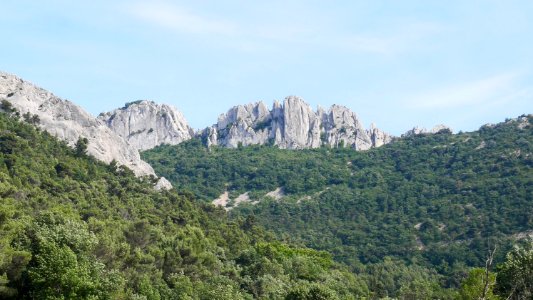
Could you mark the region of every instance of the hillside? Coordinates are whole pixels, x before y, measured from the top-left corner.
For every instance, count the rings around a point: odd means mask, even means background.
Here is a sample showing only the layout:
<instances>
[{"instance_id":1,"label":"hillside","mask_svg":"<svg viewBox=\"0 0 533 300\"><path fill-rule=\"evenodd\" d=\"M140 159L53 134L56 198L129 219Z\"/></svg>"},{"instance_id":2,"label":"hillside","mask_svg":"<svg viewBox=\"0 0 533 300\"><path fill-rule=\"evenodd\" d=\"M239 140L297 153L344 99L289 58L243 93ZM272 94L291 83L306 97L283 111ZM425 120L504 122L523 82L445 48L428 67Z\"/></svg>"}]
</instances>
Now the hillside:
<instances>
[{"instance_id":1,"label":"hillside","mask_svg":"<svg viewBox=\"0 0 533 300\"><path fill-rule=\"evenodd\" d=\"M114 160L120 165L125 165L139 176L155 174L153 170L146 162L141 160L138 151L113 131L102 121L94 117L80 106L68 100L62 99L48 91L14 75L0 71L0 99L2 103L0 110L4 104L17 110L20 115L25 117L27 121L39 127L72 146L81 138L86 138L88 142L87 153L99 160L109 163Z\"/></svg>"},{"instance_id":2,"label":"hillside","mask_svg":"<svg viewBox=\"0 0 533 300\"><path fill-rule=\"evenodd\" d=\"M0 298L5 299L346 299L396 297L403 299L437 298L442 299L469 299L481 292L482 286L476 283L484 273L482 269L451 268L460 272L445 276L424 265L414 257L409 261L391 257L377 257L381 251L379 239L358 241L377 251L375 262L362 264L347 260L353 271L332 260L332 254L303 247L304 242L318 248L330 249L340 261L338 245L326 244L334 223L313 223L333 215L337 206L317 205L308 207L323 214L309 213L303 214L292 206L310 204L318 197L347 185L341 182L329 182L327 191L298 202L305 190L288 190L286 199L277 203L265 201L255 206L244 206L232 211L234 217L230 220L223 209L194 201L192 192L156 191L153 187L156 177L137 178L132 171L113 162L107 165L87 155L87 140L79 139L74 148L29 124L39 121L28 116L23 121L3 103L4 113L0 113ZM533 251L517 248L498 271L498 291L507 296L511 290L518 297L531 294L529 271ZM272 218L271 225L265 217L272 212L264 207L279 207L284 209L282 217ZM280 151L266 146L236 150L252 153ZM258 223L274 228L288 243L281 243ZM528 206L512 226L517 226L528 214ZM516 172L529 171L530 165L517 165ZM192 143L188 147L197 147L197 155L206 149ZM342 148L339 153L349 156L354 153ZM524 174L525 185L529 186L529 173ZM323 239L305 240L305 234ZM257 212L244 218L238 214L251 214L256 207ZM322 230L321 234L309 234L311 230ZM464 281L460 290L456 290L459 281ZM290 233L299 246L288 239ZM283 155L299 153L285 150ZM320 149L309 153L333 151ZM313 218L303 227L306 217ZM489 272L493 285L495 275ZM520 125L526 131L529 125ZM211 148L213 154L219 149Z\"/></svg>"},{"instance_id":3,"label":"hillside","mask_svg":"<svg viewBox=\"0 0 533 300\"><path fill-rule=\"evenodd\" d=\"M229 199L228 210L242 194L250 197L229 212L234 217L253 216L257 222L276 232L280 238L314 248L331 252L337 260L348 264L356 271L362 270L361 264L380 262L387 256L436 269L456 286L466 266L482 266L488 249L498 244L497 261L501 261L511 242L531 234L533 229L533 117L529 115L494 125L485 125L475 132L452 134L446 130L433 134L423 134L402 138L380 148L359 152L348 149L323 147L315 149L293 151L264 146L253 146L228 149L217 147L205 148L200 141L195 140L176 146L163 146L143 153L142 157L151 164L159 175L167 177L178 190L188 190L201 200L212 201L228 190ZM264 196L278 188L283 198Z\"/></svg>"},{"instance_id":4,"label":"hillside","mask_svg":"<svg viewBox=\"0 0 533 300\"><path fill-rule=\"evenodd\" d=\"M279 299L312 295L326 299L347 299L370 294L365 281L334 262L328 253L279 243L270 234L254 224L251 219L228 220L224 210L191 201L190 195L167 191L156 191L153 187L155 177L136 178L132 171L113 162L107 165L85 154L87 150L87 141L79 140L74 150L49 134L4 113L0 113L0 298L5 299L245 299L260 298Z\"/></svg>"}]
</instances>

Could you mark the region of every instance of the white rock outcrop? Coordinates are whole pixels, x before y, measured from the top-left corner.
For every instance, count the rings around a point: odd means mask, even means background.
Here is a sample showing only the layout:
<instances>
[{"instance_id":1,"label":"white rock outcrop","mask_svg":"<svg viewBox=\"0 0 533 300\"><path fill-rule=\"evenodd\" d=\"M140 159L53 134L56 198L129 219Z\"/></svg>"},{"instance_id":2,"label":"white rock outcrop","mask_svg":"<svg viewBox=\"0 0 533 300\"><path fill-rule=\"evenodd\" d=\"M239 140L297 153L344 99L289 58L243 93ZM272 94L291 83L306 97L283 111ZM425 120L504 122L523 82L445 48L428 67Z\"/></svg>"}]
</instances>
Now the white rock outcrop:
<instances>
[{"instance_id":1,"label":"white rock outcrop","mask_svg":"<svg viewBox=\"0 0 533 300\"><path fill-rule=\"evenodd\" d=\"M452 133L454 131L449 127L443 124L439 124L434 126L431 130L427 130L426 128L417 126L413 127L412 129L407 131L406 133L402 134L402 137L407 137L424 134L435 134L441 132L448 132Z\"/></svg>"},{"instance_id":2,"label":"white rock outcrop","mask_svg":"<svg viewBox=\"0 0 533 300\"><path fill-rule=\"evenodd\" d=\"M301 97L289 96L281 103L275 101L270 112L262 102L238 106L234 107L218 118L217 124L207 128L200 133L207 142L208 146L217 145L234 148L239 145L266 144L276 145L281 148L290 149L315 148L325 145L336 147L349 147L359 150L365 150L388 143L392 140L391 136L372 125L369 131L365 129L355 113L343 106L333 105L327 112L320 108L315 112Z\"/></svg>"},{"instance_id":3,"label":"white rock outcrop","mask_svg":"<svg viewBox=\"0 0 533 300\"><path fill-rule=\"evenodd\" d=\"M193 136L194 132L187 122L184 116L174 107L164 104L157 104L153 101L142 100L129 103L123 107L110 112L99 114L98 119L105 123L113 131L129 143L130 145L139 150L147 150L162 144L167 144L174 145L190 139Z\"/></svg>"},{"instance_id":4,"label":"white rock outcrop","mask_svg":"<svg viewBox=\"0 0 533 300\"><path fill-rule=\"evenodd\" d=\"M173 188L172 184L164 177L160 177L156 184L155 184L154 188L157 190L169 190Z\"/></svg>"},{"instance_id":5,"label":"white rock outcrop","mask_svg":"<svg viewBox=\"0 0 533 300\"><path fill-rule=\"evenodd\" d=\"M372 143L374 147L379 147L392 141L392 136L383 131L376 127L374 123L372 123L370 128L367 132L367 133L370 137Z\"/></svg>"},{"instance_id":6,"label":"white rock outcrop","mask_svg":"<svg viewBox=\"0 0 533 300\"><path fill-rule=\"evenodd\" d=\"M0 72L0 99L5 99L22 114L28 113L40 117L38 126L72 146L81 138L88 138L88 153L97 159L107 163L116 160L119 165L124 165L131 169L137 176L146 175L155 175L154 171L151 166L142 160L136 148L130 146L127 142L117 135L102 122L85 111L80 107L67 100L61 99L49 92L17 77L8 73Z\"/></svg>"}]
</instances>

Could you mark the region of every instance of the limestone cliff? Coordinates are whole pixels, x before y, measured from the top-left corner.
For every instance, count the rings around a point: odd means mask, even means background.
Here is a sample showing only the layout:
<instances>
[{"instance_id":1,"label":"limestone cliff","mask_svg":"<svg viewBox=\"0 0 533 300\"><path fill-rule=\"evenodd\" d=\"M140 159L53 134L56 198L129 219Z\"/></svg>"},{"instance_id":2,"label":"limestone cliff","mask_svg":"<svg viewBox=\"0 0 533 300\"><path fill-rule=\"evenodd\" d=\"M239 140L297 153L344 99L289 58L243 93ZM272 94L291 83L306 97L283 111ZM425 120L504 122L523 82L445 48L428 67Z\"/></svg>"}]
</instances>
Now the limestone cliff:
<instances>
[{"instance_id":1,"label":"limestone cliff","mask_svg":"<svg viewBox=\"0 0 533 300\"><path fill-rule=\"evenodd\" d=\"M98 119L102 121L113 131L129 143L130 145L139 150L145 150L150 149L162 144L166 144L175 145L191 138L194 133L181 113L175 108L171 106L163 104L157 104L152 101L141 100L129 103L123 107L110 112L100 114Z\"/></svg>"},{"instance_id":2,"label":"limestone cliff","mask_svg":"<svg viewBox=\"0 0 533 300\"><path fill-rule=\"evenodd\" d=\"M314 148L326 145L332 147L348 147L358 150L365 150L383 145L392 141L393 137L379 129L373 124L366 130L356 114L346 107L334 104L327 110L319 107L315 112L301 97L289 96L281 103L276 100L270 110L261 102L236 106L218 117L217 123L195 134L181 113L171 106L144 100L135 101L113 111L101 114L95 118L76 105L13 75L0 72L0 98L8 101L22 114L28 113L39 117L40 121L39 126L73 146L80 137L88 138L88 153L98 159L108 163L113 160L130 168L138 175L153 175L154 171L148 164L141 160L138 151L150 149L162 144L177 144L197 136L201 137L208 146L218 145L233 148L256 144L274 145L286 149ZM435 133L450 129L442 124L430 130L416 127L407 132L404 136L428 133ZM169 188L168 182L160 181L157 188Z\"/></svg>"},{"instance_id":3,"label":"limestone cliff","mask_svg":"<svg viewBox=\"0 0 533 300\"><path fill-rule=\"evenodd\" d=\"M152 167L141 159L138 151L107 127L105 123L95 118L78 106L67 100L61 99L49 92L11 74L0 72L0 99L7 101L22 114L38 115L39 119L38 126L72 146L77 142L80 137L89 139L87 153L106 163L116 160L119 165L124 165L133 170L136 175L155 175Z\"/></svg>"},{"instance_id":4,"label":"limestone cliff","mask_svg":"<svg viewBox=\"0 0 533 300\"><path fill-rule=\"evenodd\" d=\"M267 109L264 103L260 102L234 107L218 118L217 124L207 128L200 133L209 146L218 145L234 148L239 145L264 144L271 144L287 149L315 148L325 144L334 147L349 147L359 150L366 150L374 147L378 147L391 141L392 137L372 125L369 131L365 129L355 113L343 106L333 105L327 112L320 107L316 112L300 97L291 96L284 99L283 104L275 101L271 110Z\"/></svg>"}]
</instances>

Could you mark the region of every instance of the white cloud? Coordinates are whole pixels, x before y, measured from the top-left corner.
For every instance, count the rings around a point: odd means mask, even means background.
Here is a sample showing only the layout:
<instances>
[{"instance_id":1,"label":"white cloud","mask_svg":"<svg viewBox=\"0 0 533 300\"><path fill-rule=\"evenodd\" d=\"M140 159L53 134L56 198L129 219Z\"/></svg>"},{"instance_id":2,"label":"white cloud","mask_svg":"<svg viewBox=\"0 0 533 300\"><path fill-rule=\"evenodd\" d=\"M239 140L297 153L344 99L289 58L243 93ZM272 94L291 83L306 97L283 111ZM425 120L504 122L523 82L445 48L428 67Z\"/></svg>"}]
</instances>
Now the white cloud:
<instances>
[{"instance_id":1,"label":"white cloud","mask_svg":"<svg viewBox=\"0 0 533 300\"><path fill-rule=\"evenodd\" d=\"M157 26L171 30L189 34L203 34L228 35L234 35L238 33L237 26L230 22L223 20L219 20L215 18L210 18L196 14L180 7L162 2L138 2L128 8L128 10L131 15L139 19Z\"/></svg>"},{"instance_id":2,"label":"white cloud","mask_svg":"<svg viewBox=\"0 0 533 300\"><path fill-rule=\"evenodd\" d=\"M494 76L466 83L449 86L420 94L406 101L407 105L413 108L428 109L435 109L458 108L476 105L487 105L495 103L512 102L518 98L527 96L529 89L518 88L516 82L518 78L518 73L505 73Z\"/></svg>"}]
</instances>

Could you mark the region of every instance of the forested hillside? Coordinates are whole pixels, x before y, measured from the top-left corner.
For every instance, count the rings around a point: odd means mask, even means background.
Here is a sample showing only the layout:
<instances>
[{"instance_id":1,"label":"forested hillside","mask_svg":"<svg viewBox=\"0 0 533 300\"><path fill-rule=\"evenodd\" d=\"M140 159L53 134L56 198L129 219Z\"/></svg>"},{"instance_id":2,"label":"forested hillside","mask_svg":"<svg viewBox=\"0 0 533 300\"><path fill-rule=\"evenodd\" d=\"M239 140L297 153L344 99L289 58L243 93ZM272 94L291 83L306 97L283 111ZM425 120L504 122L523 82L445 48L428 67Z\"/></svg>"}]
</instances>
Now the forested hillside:
<instances>
[{"instance_id":1,"label":"forested hillside","mask_svg":"<svg viewBox=\"0 0 533 300\"><path fill-rule=\"evenodd\" d=\"M235 218L248 216L275 232L284 240L331 252L338 261L346 263L356 272L365 272L374 263L382 263L385 257L433 269L446 276L447 286L458 286L467 267L484 266L487 250L497 247L495 262L501 262L510 246L533 232L533 117L529 115L494 125L485 125L476 132L452 134L448 131L402 138L380 148L362 152L339 148L323 148L293 151L264 146L241 147L235 150L215 147L205 148L199 140L192 141L176 146L162 146L143 154L144 159L151 163L157 173L170 179L178 190L187 190L203 201L212 201L225 191L233 198L248 191L251 201L243 202L229 212ZM269 192L281 187L286 196L280 199L264 196Z\"/></svg>"},{"instance_id":2,"label":"forested hillside","mask_svg":"<svg viewBox=\"0 0 533 300\"><path fill-rule=\"evenodd\" d=\"M275 299L300 299L307 297L318 297L322 299L347 299L371 295L364 277L354 275L332 260L329 253L279 243L268 233L254 224L252 219L228 219L223 209L193 202L190 195L166 191L158 192L153 189L155 178L137 179L129 169L101 163L86 155L86 140L80 140L74 150L48 134L0 112L0 299L250 299L254 298ZM35 124L39 119L24 116L25 120ZM3 110L11 111L8 103L3 102Z\"/></svg>"},{"instance_id":3,"label":"forested hillside","mask_svg":"<svg viewBox=\"0 0 533 300\"><path fill-rule=\"evenodd\" d=\"M368 201L366 223L355 217L348 223L337 207L344 209L347 215L356 211L349 205L340 206L340 202L350 200L340 196L354 189L364 195L367 182L358 180L359 188L342 181L341 175L335 181L316 184L310 195L303 186L292 190L271 178L273 187L283 186L288 196L278 202L267 199L254 206L244 204L233 211L229 219L224 209L194 200L195 194L202 195L201 184L188 184L189 188L177 191L155 191L153 177L136 178L131 170L113 164L105 165L86 155L87 141L81 138L74 149L32 126L40 121L29 115L19 116L3 101L2 108L9 113L0 113L0 298L5 299L351 299L393 297L404 299L470 299L484 292L483 279L486 273L490 284L487 295L494 299L493 291L502 295L531 296L533 252L529 243L510 252L505 263L496 269L499 280L495 286L496 274L453 264L449 268L458 272L439 272L426 262L428 250L412 251L415 255L390 251L393 247L380 239L387 235L369 229L378 222L370 218L385 213L383 228L394 228L392 210L383 211ZM361 162L351 151L324 149L300 152L261 147L234 150L213 148L209 151L197 144L191 143L183 146L193 162L217 153L241 153L240 166L245 168L255 154L271 153L297 161L311 153L319 156L322 151L351 167ZM512 209L518 220L508 221L509 233L527 230L530 222L518 227L528 217L530 206L522 205L521 198L510 203L519 203L523 212ZM354 230L359 242L337 244L337 228L360 226L366 232ZM514 164L528 191L531 162ZM292 163L295 173L309 168ZM266 186L255 193L258 198L271 188ZM250 188L245 184L241 190L235 189L233 195ZM332 252L308 249L305 244ZM262 224L273 229L274 234L264 230ZM324 169L327 159L316 162ZM405 220L410 220L409 211L404 210ZM368 254L373 248L377 252L372 258ZM351 260L345 257L350 253L356 253ZM348 262L350 268L334 260ZM214 162L224 163L220 155ZM409 147L400 143L393 147ZM232 186L224 184L221 191ZM442 139L454 138L443 134ZM367 167L358 166L360 172ZM524 147L520 151L531 151Z\"/></svg>"}]
</instances>

